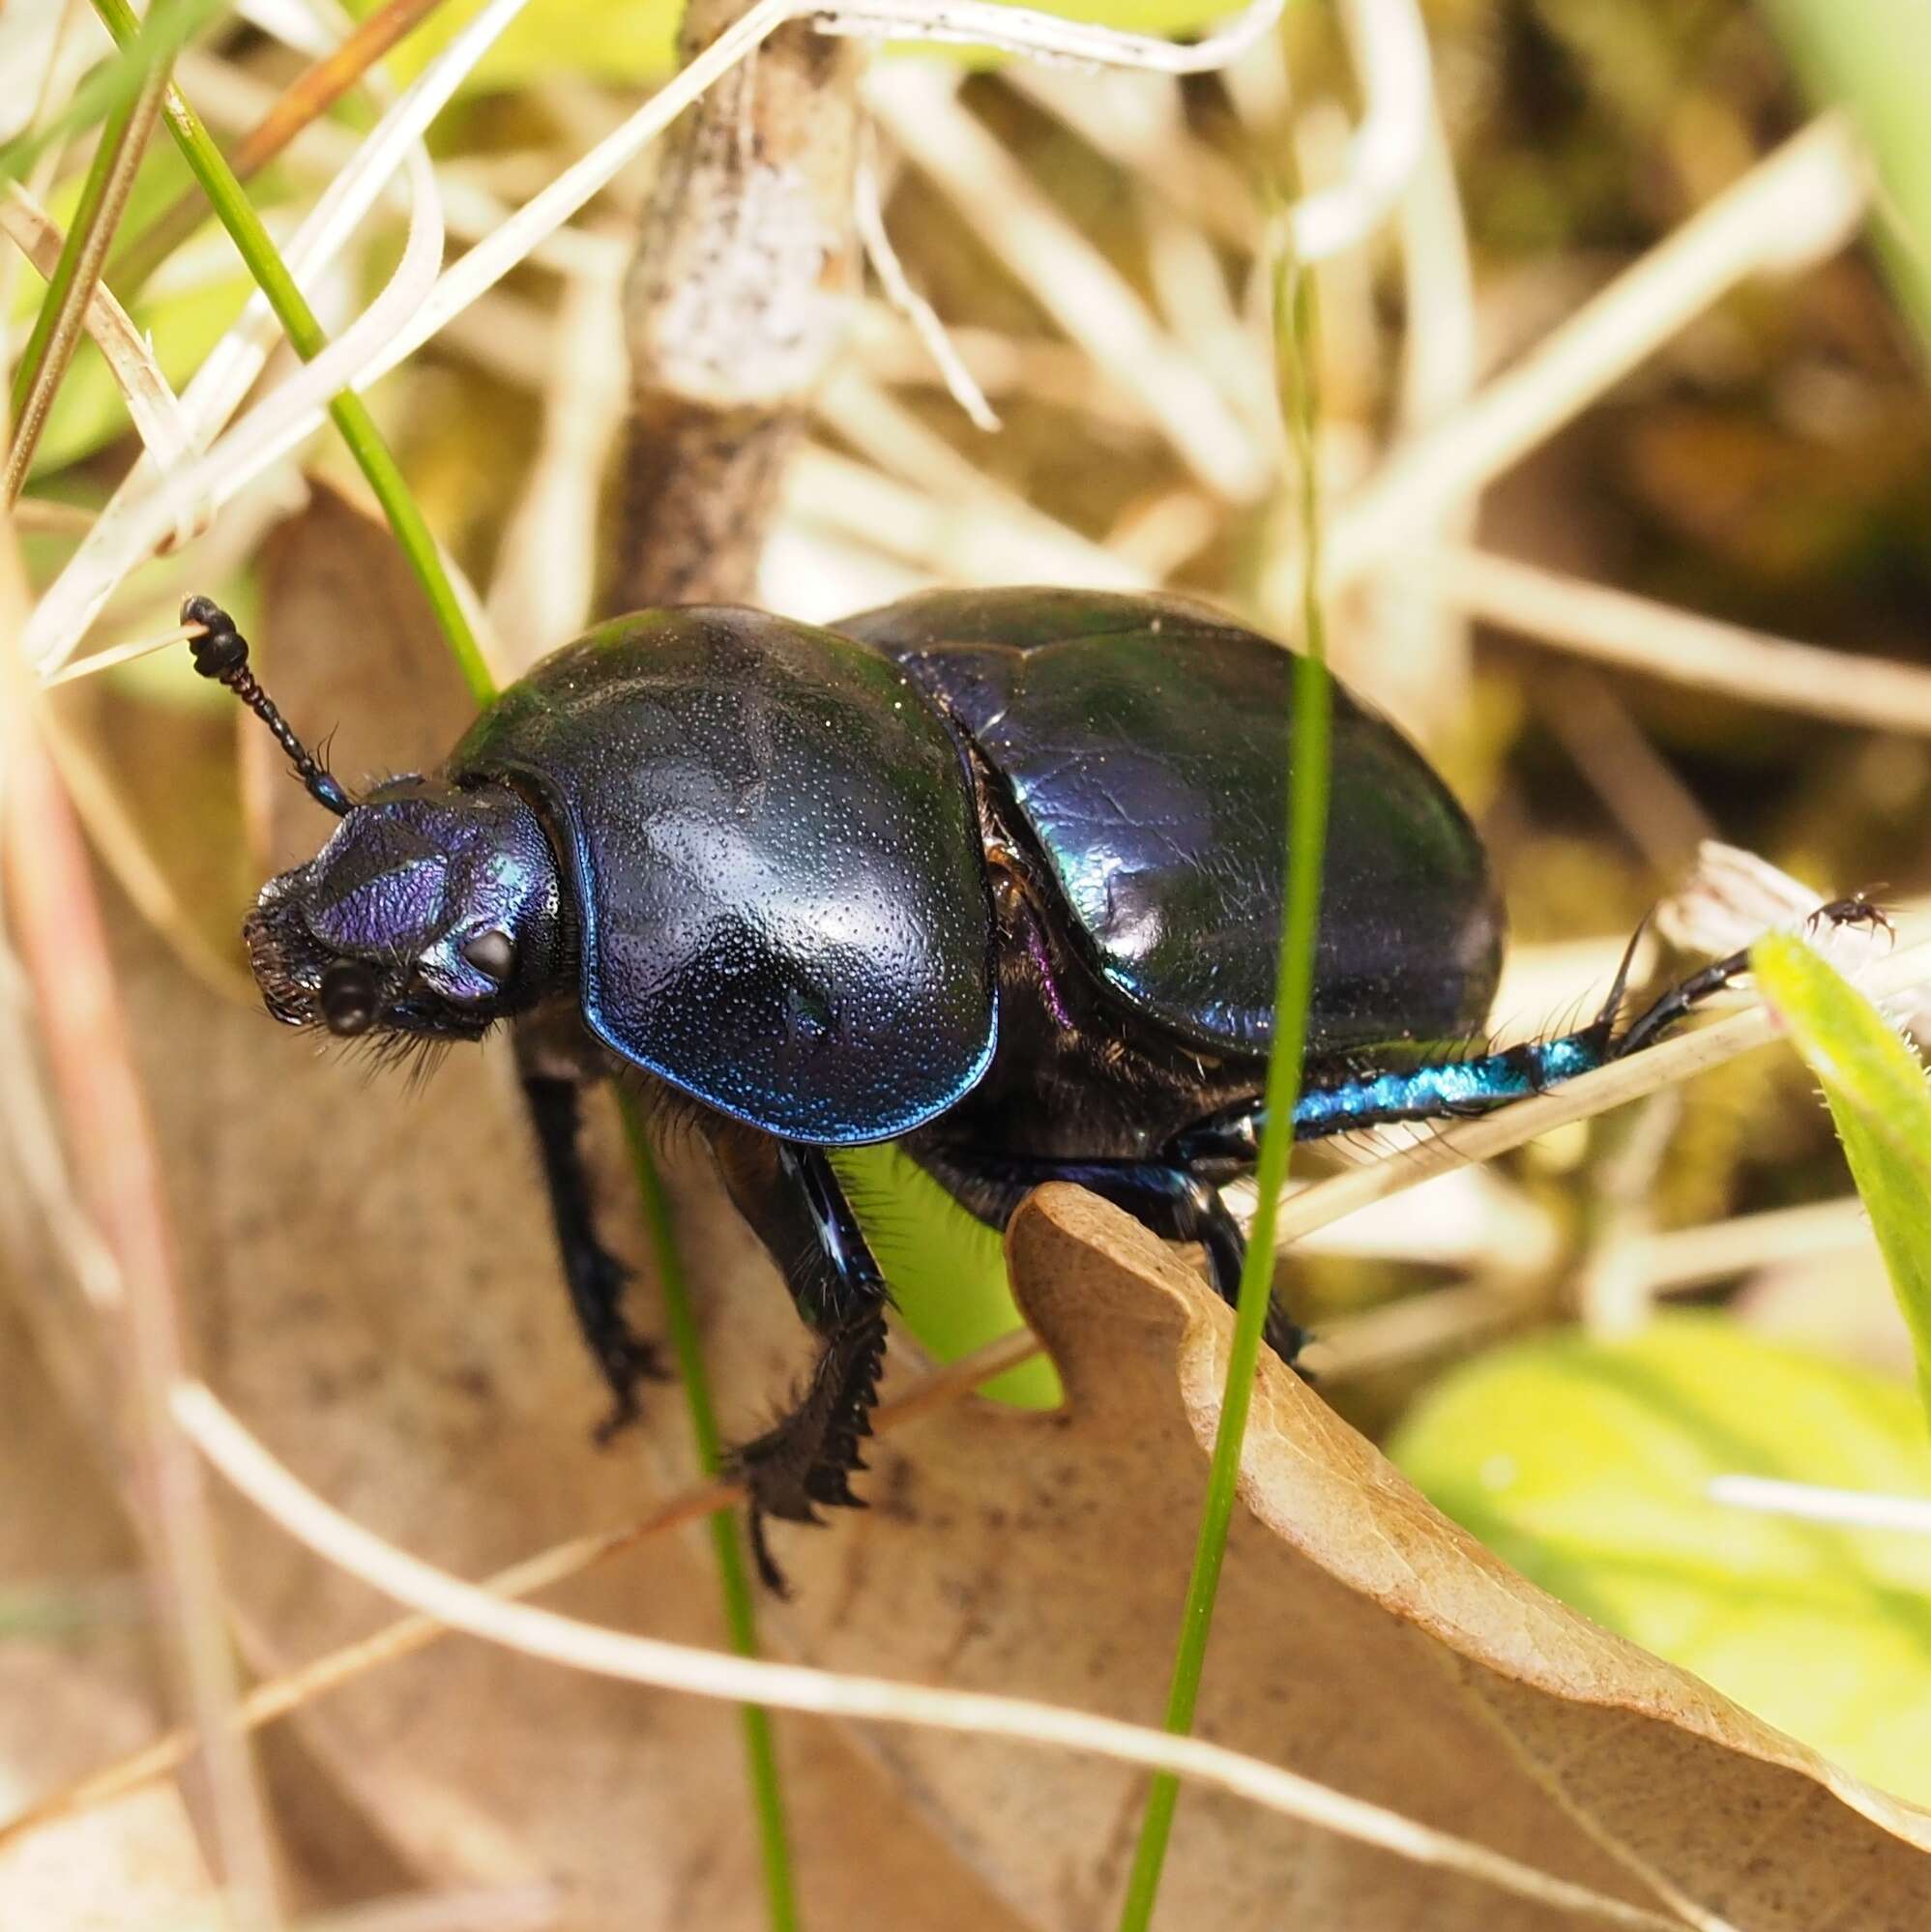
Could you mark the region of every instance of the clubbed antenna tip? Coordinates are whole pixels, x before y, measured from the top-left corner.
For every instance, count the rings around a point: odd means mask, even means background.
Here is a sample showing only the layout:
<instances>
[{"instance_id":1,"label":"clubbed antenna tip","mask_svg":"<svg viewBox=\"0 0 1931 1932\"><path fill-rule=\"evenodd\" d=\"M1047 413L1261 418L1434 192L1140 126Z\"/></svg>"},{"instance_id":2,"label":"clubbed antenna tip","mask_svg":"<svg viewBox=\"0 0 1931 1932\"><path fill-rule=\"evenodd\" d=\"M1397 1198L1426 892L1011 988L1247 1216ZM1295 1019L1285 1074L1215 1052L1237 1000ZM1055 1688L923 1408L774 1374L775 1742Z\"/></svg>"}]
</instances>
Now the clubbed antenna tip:
<instances>
[{"instance_id":1,"label":"clubbed antenna tip","mask_svg":"<svg viewBox=\"0 0 1931 1932\"><path fill-rule=\"evenodd\" d=\"M249 648L227 612L206 596L191 596L183 602L181 616L183 627L200 627L200 634L189 639L195 670L201 675L226 687L270 729L311 797L335 814L346 816L353 805L340 783L307 750L249 668Z\"/></svg>"}]
</instances>

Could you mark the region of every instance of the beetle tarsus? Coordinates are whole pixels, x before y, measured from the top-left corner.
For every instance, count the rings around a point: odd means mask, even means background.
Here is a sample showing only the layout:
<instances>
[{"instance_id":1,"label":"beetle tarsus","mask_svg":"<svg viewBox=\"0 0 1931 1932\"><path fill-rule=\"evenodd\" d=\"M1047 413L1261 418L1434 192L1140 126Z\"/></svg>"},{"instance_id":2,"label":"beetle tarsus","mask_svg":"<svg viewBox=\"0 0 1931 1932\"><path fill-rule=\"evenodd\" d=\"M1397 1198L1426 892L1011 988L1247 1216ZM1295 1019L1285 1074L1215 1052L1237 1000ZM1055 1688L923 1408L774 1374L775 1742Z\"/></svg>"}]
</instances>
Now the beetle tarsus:
<instances>
[{"instance_id":1,"label":"beetle tarsus","mask_svg":"<svg viewBox=\"0 0 1931 1932\"><path fill-rule=\"evenodd\" d=\"M854 1314L830 1334L800 1401L774 1428L733 1452L729 1470L744 1479L748 1489L750 1543L762 1581L780 1596L789 1593L782 1571L772 1557L766 1534L767 1518L821 1526L820 1507L866 1508L851 1486L850 1477L867 1467L859 1451L863 1439L871 1433L870 1416L883 1367L886 1332L882 1305Z\"/></svg>"},{"instance_id":2,"label":"beetle tarsus","mask_svg":"<svg viewBox=\"0 0 1931 1932\"><path fill-rule=\"evenodd\" d=\"M1750 972L1750 949L1742 949L1707 966L1666 990L1608 1046L1607 1057L1613 1061L1646 1049L1711 997L1721 992ZM1857 926L1885 931L1891 930L1889 917L1861 893L1821 904L1809 917L1805 924L1812 932L1824 926Z\"/></svg>"},{"instance_id":3,"label":"beetle tarsus","mask_svg":"<svg viewBox=\"0 0 1931 1932\"><path fill-rule=\"evenodd\" d=\"M634 1333L620 1319L613 1332L588 1336L594 1357L611 1390L613 1399L610 1411L592 1432L598 1447L604 1447L640 1419L642 1411L635 1392L638 1382L665 1380L667 1374L654 1344Z\"/></svg>"}]
</instances>

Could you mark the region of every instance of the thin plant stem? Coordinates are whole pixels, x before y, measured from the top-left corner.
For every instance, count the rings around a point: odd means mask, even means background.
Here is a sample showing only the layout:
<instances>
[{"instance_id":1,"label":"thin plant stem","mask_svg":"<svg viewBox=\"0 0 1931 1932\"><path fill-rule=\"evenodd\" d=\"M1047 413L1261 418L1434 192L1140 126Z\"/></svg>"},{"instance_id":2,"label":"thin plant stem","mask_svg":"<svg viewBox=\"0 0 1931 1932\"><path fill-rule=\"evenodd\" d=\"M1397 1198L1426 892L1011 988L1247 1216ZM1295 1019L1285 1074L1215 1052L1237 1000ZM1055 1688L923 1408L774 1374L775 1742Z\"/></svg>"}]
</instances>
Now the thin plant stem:
<instances>
[{"instance_id":1,"label":"thin plant stem","mask_svg":"<svg viewBox=\"0 0 1931 1932\"><path fill-rule=\"evenodd\" d=\"M105 125L84 181L80 200L15 374L11 399L15 430L0 482L0 503L11 506L19 495L62 381L83 331L83 319L159 111L169 70L166 61L158 63L132 97L116 104Z\"/></svg>"},{"instance_id":2,"label":"thin plant stem","mask_svg":"<svg viewBox=\"0 0 1931 1932\"><path fill-rule=\"evenodd\" d=\"M1328 805L1331 694L1319 588L1320 510L1314 439L1316 311L1313 278L1288 250L1283 224L1274 275L1275 314L1282 340L1283 404L1300 489L1303 542L1302 650L1294 658L1291 745L1286 789L1287 863L1272 1047L1265 1088L1266 1120L1256 1168L1257 1203L1240 1285L1222 1405L1209 1472L1207 1496L1183 1614L1164 1727L1183 1737L1192 1728L1229 1530L1275 1262L1275 1217L1288 1172L1313 978ZM1152 1779L1120 1922L1123 1932L1146 1932L1152 1921L1179 1795L1179 1777L1162 1771Z\"/></svg>"},{"instance_id":3,"label":"thin plant stem","mask_svg":"<svg viewBox=\"0 0 1931 1932\"><path fill-rule=\"evenodd\" d=\"M390 0L329 53L317 59L292 81L269 112L236 143L226 159L238 181L247 182L442 4L444 0ZM200 193L191 188L117 250L108 272L124 303L131 303L146 279L206 218L208 210Z\"/></svg>"},{"instance_id":4,"label":"thin plant stem","mask_svg":"<svg viewBox=\"0 0 1931 1932\"><path fill-rule=\"evenodd\" d=\"M620 1104L671 1340L677 1357L701 1472L715 1479L723 1470L723 1447L668 1201L637 1102L626 1095ZM746 1703L739 1710L758 1828L769 1923L775 1932L797 1932L799 1917L781 1787L769 1710ZM708 1517L731 1648L741 1656L759 1655L753 1596L734 1509L726 1505Z\"/></svg>"},{"instance_id":5,"label":"thin plant stem","mask_svg":"<svg viewBox=\"0 0 1931 1932\"><path fill-rule=\"evenodd\" d=\"M345 390L329 402L330 414L381 506L412 570L424 589L473 695L480 704L494 694L494 682L427 524L362 397ZM172 84L166 90L163 110L178 147L297 352L307 362L327 348L328 337L287 269L258 215L204 126ZM134 39L138 25L126 0L93 0L110 33L124 47Z\"/></svg>"}]
</instances>

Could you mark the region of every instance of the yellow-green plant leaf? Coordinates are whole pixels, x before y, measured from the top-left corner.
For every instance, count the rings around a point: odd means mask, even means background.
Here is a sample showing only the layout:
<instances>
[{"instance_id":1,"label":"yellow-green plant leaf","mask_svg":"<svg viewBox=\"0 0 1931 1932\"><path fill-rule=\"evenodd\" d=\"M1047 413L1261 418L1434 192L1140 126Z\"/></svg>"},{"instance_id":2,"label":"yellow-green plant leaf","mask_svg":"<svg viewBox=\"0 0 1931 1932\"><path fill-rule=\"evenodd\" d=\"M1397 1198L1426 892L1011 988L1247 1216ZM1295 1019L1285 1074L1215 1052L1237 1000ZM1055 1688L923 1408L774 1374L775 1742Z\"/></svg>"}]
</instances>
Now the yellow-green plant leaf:
<instances>
[{"instance_id":1,"label":"yellow-green plant leaf","mask_svg":"<svg viewBox=\"0 0 1931 1932\"><path fill-rule=\"evenodd\" d=\"M1752 950L1752 969L1759 987L1788 1027L1795 1044L1820 1082L1913 1338L1926 1409L1931 1412L1931 1100L1921 1061L1870 1002L1811 948L1787 935L1770 935Z\"/></svg>"},{"instance_id":2,"label":"yellow-green plant leaf","mask_svg":"<svg viewBox=\"0 0 1931 1932\"><path fill-rule=\"evenodd\" d=\"M609 0L532 0L465 79L462 92L508 89L566 76L632 84L658 80L673 69L677 29L684 10L677 0L643 0L643 4L612 5ZM480 11L485 0L454 0L439 9L388 57L387 68L399 79L414 78ZM358 17L375 13L382 0L350 0Z\"/></svg>"},{"instance_id":3,"label":"yellow-green plant leaf","mask_svg":"<svg viewBox=\"0 0 1931 1932\"><path fill-rule=\"evenodd\" d=\"M1767 0L1767 10L1810 95L1821 105L1843 108L1868 146L1881 188L1876 209L1879 235L1888 275L1926 350L1931 352L1931 118L1924 113L1923 77L1931 69L1931 8L1889 0Z\"/></svg>"},{"instance_id":4,"label":"yellow-green plant leaf","mask_svg":"<svg viewBox=\"0 0 1931 1932\"><path fill-rule=\"evenodd\" d=\"M922 1345L941 1361L952 1361L1024 1325L1010 1292L1000 1235L972 1217L895 1145L839 1149L831 1156L907 1326ZM1063 1400L1059 1380L1049 1361L1040 1356L984 1384L979 1392L1025 1409L1052 1409Z\"/></svg>"},{"instance_id":5,"label":"yellow-green plant leaf","mask_svg":"<svg viewBox=\"0 0 1931 1932\"><path fill-rule=\"evenodd\" d=\"M1931 1539L1880 1531L1845 1531L1714 1504L1706 1495L1712 1477L1744 1473L1872 1492L1931 1496L1931 1446L1908 1387L1761 1341L1721 1317L1672 1317L1627 1343L1602 1344L1573 1333L1501 1350L1452 1373L1417 1406L1388 1448L1430 1499L1525 1574L1604 1625L1694 1672L1757 1713L1870 1780L1922 1801L1931 1789Z\"/></svg>"},{"instance_id":6,"label":"yellow-green plant leaf","mask_svg":"<svg viewBox=\"0 0 1931 1932\"><path fill-rule=\"evenodd\" d=\"M464 92L510 88L566 75L623 83L642 83L661 79L675 65L676 37L684 9L673 0L649 0L643 5L614 6L607 0L534 0L491 48L464 82ZM1043 11L1065 17L1145 34L1174 36L1201 31L1235 11L1233 0L1045 0ZM414 77L481 8L484 0L455 0L442 8L388 58L393 72L400 78ZM351 0L358 16L373 12L380 0Z\"/></svg>"}]
</instances>

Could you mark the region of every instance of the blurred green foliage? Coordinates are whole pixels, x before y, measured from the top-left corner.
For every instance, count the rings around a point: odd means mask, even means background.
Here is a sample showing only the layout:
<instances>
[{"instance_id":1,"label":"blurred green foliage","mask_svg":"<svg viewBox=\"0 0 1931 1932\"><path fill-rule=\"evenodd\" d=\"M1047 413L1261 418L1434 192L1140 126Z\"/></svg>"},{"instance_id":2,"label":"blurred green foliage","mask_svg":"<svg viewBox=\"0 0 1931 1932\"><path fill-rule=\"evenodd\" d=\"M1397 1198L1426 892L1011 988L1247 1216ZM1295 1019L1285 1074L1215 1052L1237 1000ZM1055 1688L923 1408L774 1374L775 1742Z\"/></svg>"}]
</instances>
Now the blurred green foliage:
<instances>
[{"instance_id":1,"label":"blurred green foliage","mask_svg":"<svg viewBox=\"0 0 1931 1932\"><path fill-rule=\"evenodd\" d=\"M647 83L661 79L672 69L682 7L657 0L638 5L611 5L608 0L533 0L466 79L463 92L472 94L562 80ZM1177 35L1201 30L1237 10L1225 0L1035 0L1043 12L1147 34ZM390 68L399 78L413 77L480 11L485 0L456 0L441 8L390 57ZM351 0L351 11L360 17L375 11L382 0Z\"/></svg>"},{"instance_id":2,"label":"blurred green foliage","mask_svg":"<svg viewBox=\"0 0 1931 1932\"><path fill-rule=\"evenodd\" d=\"M1870 149L1879 186L1878 231L1890 280L1924 347L1931 355L1931 114L1926 113L1925 89L1931 71L1931 8L1890 0L1763 0L1768 13L1815 102L1844 107Z\"/></svg>"},{"instance_id":3,"label":"blurred green foliage","mask_svg":"<svg viewBox=\"0 0 1931 1932\"><path fill-rule=\"evenodd\" d=\"M1860 1774L1901 1795L1931 1800L1931 1763L1923 1746L1931 1697L1931 1538L1879 1531L1846 1531L1715 1504L1705 1493L1712 1477L1740 1473L1876 1492L1931 1496L1931 1446L1912 1392L1900 1384L1760 1341L1725 1318L1675 1316L1627 1342L1607 1344L1571 1332L1507 1347L1449 1374L1410 1415L1388 1446L1395 1460L1438 1505L1526 1575L1614 1630L1694 1672L1746 1707Z\"/></svg>"}]
</instances>

